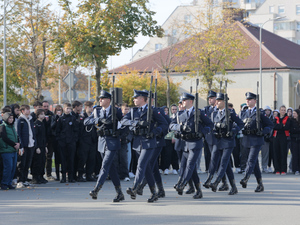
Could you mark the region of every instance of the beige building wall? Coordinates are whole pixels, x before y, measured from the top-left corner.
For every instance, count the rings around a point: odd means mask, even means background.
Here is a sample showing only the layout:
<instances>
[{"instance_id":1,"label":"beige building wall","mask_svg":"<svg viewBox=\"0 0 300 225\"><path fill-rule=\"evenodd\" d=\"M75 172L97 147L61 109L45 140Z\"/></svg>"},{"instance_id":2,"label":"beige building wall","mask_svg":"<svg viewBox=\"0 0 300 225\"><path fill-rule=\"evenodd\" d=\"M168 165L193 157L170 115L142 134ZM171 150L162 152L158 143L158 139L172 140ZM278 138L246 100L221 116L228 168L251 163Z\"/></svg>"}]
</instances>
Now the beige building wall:
<instances>
[{"instance_id":1,"label":"beige building wall","mask_svg":"<svg viewBox=\"0 0 300 225\"><path fill-rule=\"evenodd\" d=\"M288 107L298 108L300 102L300 98L296 93L295 85L300 79L300 70L273 70L271 71L263 71L262 78L262 87L263 89L262 102L259 106L263 108L267 105L274 109L274 101L276 101L277 108L282 105L286 105ZM225 76L230 80L234 81L233 83L229 84L227 89L228 95L230 99L229 102L233 103L235 109L239 111L240 104L245 103L245 93L249 91L257 94L257 82L259 79L259 71L246 71L242 72L240 71L238 72L230 72ZM180 93L186 92L190 93L190 86L194 87L193 88L193 94L195 94L195 90L196 78L190 78L185 74L175 73L170 76L174 82L180 82L180 87L179 89ZM202 109L206 104L206 94L198 96L200 97L199 104ZM203 85L200 84L199 89L203 88ZM275 81L274 78L274 73L275 74Z\"/></svg>"}]
</instances>

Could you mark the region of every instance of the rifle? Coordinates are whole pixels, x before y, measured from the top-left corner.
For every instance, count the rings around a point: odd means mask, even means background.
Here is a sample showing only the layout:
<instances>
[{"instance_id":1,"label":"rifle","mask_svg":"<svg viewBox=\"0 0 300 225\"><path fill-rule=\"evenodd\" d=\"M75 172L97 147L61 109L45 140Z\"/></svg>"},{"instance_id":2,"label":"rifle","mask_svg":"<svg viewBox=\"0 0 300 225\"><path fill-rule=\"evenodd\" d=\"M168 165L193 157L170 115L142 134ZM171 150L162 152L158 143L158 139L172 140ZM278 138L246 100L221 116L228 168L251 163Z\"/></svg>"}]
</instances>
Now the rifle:
<instances>
[{"instance_id":1,"label":"rifle","mask_svg":"<svg viewBox=\"0 0 300 225\"><path fill-rule=\"evenodd\" d=\"M226 136L228 137L232 136L230 134L229 117L228 104L227 86L227 81L225 81L225 91L224 95L225 109L225 122L227 130Z\"/></svg>"},{"instance_id":2,"label":"rifle","mask_svg":"<svg viewBox=\"0 0 300 225\"><path fill-rule=\"evenodd\" d=\"M147 134L150 134L151 130L151 126L152 114L152 90L153 76L151 76L150 86L148 94L148 102L147 117L147 123L148 125L147 130Z\"/></svg>"},{"instance_id":3,"label":"rifle","mask_svg":"<svg viewBox=\"0 0 300 225\"><path fill-rule=\"evenodd\" d=\"M222 81L220 81L220 94L222 91ZM225 84L226 84L226 83L225 82Z\"/></svg>"},{"instance_id":4,"label":"rifle","mask_svg":"<svg viewBox=\"0 0 300 225\"><path fill-rule=\"evenodd\" d=\"M155 86L154 99L154 107L157 108L157 78L155 78Z\"/></svg>"},{"instance_id":5,"label":"rifle","mask_svg":"<svg viewBox=\"0 0 300 225\"><path fill-rule=\"evenodd\" d=\"M257 88L256 103L256 128L259 133L261 130L260 120L260 116L259 101L259 95L258 91L259 87L259 83L257 80Z\"/></svg>"},{"instance_id":6,"label":"rifle","mask_svg":"<svg viewBox=\"0 0 300 225\"><path fill-rule=\"evenodd\" d=\"M198 98L199 100L198 91L199 80L197 77L196 82L196 87L195 102L195 113L194 118L195 128L195 132L198 136L199 125L199 121L200 117L198 106Z\"/></svg>"},{"instance_id":7,"label":"rifle","mask_svg":"<svg viewBox=\"0 0 300 225\"><path fill-rule=\"evenodd\" d=\"M111 104L112 120L112 126L113 126L112 128L113 136L117 135L116 134L116 121L117 123L116 119L116 115L115 100L115 92L114 85L115 81L115 77L113 74L112 79L112 86L111 99L112 97Z\"/></svg>"}]
</instances>

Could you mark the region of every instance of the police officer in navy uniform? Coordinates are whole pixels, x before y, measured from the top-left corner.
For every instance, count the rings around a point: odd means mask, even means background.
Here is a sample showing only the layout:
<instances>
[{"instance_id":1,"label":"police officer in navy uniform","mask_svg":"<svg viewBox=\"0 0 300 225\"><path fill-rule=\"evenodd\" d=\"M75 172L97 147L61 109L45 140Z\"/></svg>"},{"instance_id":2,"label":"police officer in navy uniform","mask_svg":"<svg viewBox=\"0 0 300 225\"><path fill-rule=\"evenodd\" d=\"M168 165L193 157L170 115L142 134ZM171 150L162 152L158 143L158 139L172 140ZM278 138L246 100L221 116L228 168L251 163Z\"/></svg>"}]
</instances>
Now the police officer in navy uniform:
<instances>
[{"instance_id":1,"label":"police officer in navy uniform","mask_svg":"<svg viewBox=\"0 0 300 225\"><path fill-rule=\"evenodd\" d=\"M155 202L158 198L155 186L155 182L153 173L153 169L149 163L155 148L157 147L156 136L157 136L165 132L168 128L168 124L160 112L156 108L152 108L152 121L149 125L147 119L148 108L147 99L148 93L142 91L134 90L134 103L136 107L132 109L129 113L124 116L121 122L122 126L129 126L133 133L134 134L132 147L136 152L138 156L138 162L136 174L134 182L133 187L127 189L127 193L131 196L132 199L136 199L137 190L139 189L142 184L143 179L145 178L152 194L148 200L148 202ZM150 125L150 133L147 132Z\"/></svg>"},{"instance_id":2,"label":"police officer in navy uniform","mask_svg":"<svg viewBox=\"0 0 300 225\"><path fill-rule=\"evenodd\" d=\"M247 148L249 154L244 178L240 182L243 188L247 188L247 183L253 171L255 175L258 185L254 192L260 192L264 191L264 185L263 187L261 172L259 166L258 159L258 155L262 145L264 144L264 135L268 134L271 130L273 128L273 124L268 117L265 116L263 112L260 111L260 109L256 109L256 95L250 92L246 92L246 101L248 108L247 110L241 112L240 117L244 123L244 129L242 132L244 136L242 139L242 144L244 148ZM260 113L260 121L261 127L257 130L256 117L256 113Z\"/></svg>"},{"instance_id":3,"label":"police officer in navy uniform","mask_svg":"<svg viewBox=\"0 0 300 225\"><path fill-rule=\"evenodd\" d=\"M213 132L213 144L211 161L210 163L208 177L203 186L207 188L211 187L212 191L216 192L219 183L226 173L229 179L232 188L229 193L229 195L233 195L238 193L235 183L234 176L232 169L230 165L230 160L231 154L235 145L235 136L243 126L243 122L238 116L233 109L228 109L228 119L229 130L227 126L225 107L225 97L223 93L218 93L216 99L216 105L219 111L214 111L211 116L211 119L214 124ZM218 175L214 183L211 183L216 170Z\"/></svg>"},{"instance_id":4,"label":"police officer in navy uniform","mask_svg":"<svg viewBox=\"0 0 300 225\"><path fill-rule=\"evenodd\" d=\"M168 129L165 129L164 131L157 135L156 136L156 141L157 145L153 152L153 153L149 162L150 167L152 167L155 181L158 190L157 194L158 198L162 198L165 197L165 192L163 186L161 175L159 171L158 160L158 158L161 152L163 147L166 145L164 137L167 135ZM171 121L170 117L166 115L165 116L164 109L162 108L156 108L156 109L164 118L168 124L169 125ZM143 189L147 183L146 179L144 179L137 192L137 194L142 195L143 193ZM143 90L147 95L148 95L148 90ZM152 93L152 102L154 99L154 93ZM157 125L158 124L153 125L156 127ZM152 106L154 108L153 103Z\"/></svg>"},{"instance_id":5,"label":"police officer in navy uniform","mask_svg":"<svg viewBox=\"0 0 300 225\"><path fill-rule=\"evenodd\" d=\"M122 117L122 113L120 109L116 107L111 105L111 94L103 90L100 94L99 99L100 107L96 107L91 115L84 120L84 125L88 125L93 124L98 126L98 130L97 132L99 136L98 145L98 150L103 158L102 165L95 188L89 193L91 197L96 200L98 193L102 187L109 174L110 177L114 185L117 194L113 201L114 202L119 202L124 200L124 196L122 192L121 187L119 176L115 166L113 162L116 151L120 150L121 146L119 134L120 130L115 127L115 133L113 129L112 112L112 107L115 107L116 117L116 121L120 121ZM116 127L119 124L117 122Z\"/></svg>"},{"instance_id":6,"label":"police officer in navy uniform","mask_svg":"<svg viewBox=\"0 0 300 225\"><path fill-rule=\"evenodd\" d=\"M186 108L184 112L176 118L173 119L170 125L170 130L180 132L182 141L184 139L184 150L181 161L181 166L179 178L178 183L176 186L176 190L180 196L182 194L183 190L187 183L192 178L195 184L197 192L193 197L195 199L202 198L202 192L200 186L200 180L196 168L196 162L199 156L201 148L203 147L202 137L211 129L213 124L203 111L199 109L194 108L193 104L195 97L192 95L187 93L183 93L182 98L183 106ZM195 130L195 122L194 118L195 114L195 110L199 110L199 119L198 130Z\"/></svg>"}]
</instances>

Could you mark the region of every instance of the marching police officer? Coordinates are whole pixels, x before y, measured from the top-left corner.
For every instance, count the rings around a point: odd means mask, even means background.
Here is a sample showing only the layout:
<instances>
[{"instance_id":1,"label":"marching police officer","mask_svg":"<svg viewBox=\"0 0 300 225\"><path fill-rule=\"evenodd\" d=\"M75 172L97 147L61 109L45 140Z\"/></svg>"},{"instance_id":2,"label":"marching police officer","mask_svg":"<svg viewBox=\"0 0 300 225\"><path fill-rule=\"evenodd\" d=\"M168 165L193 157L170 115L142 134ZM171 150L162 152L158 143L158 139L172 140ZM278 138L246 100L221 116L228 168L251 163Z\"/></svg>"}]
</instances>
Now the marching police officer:
<instances>
[{"instance_id":1,"label":"marching police officer","mask_svg":"<svg viewBox=\"0 0 300 225\"><path fill-rule=\"evenodd\" d=\"M134 182L133 187L127 189L127 193L131 196L132 199L136 199L137 190L139 189L142 184L143 179L145 178L149 186L150 190L152 194L148 201L149 203L155 201L159 198L156 193L155 183L153 173L153 168L149 163L154 151L157 146L156 140L156 136L160 135L165 132L168 128L167 122L158 110L154 108L148 108L147 99L148 93L142 91L134 90L134 103L136 107L123 117L121 124L125 126L129 126L133 131L133 143L132 147L136 152L138 156L138 162L136 174ZM148 109L151 113L152 110L152 118L153 122L147 121ZM156 123L156 127L154 126ZM150 133L148 132L150 129Z\"/></svg>"},{"instance_id":2,"label":"marching police officer","mask_svg":"<svg viewBox=\"0 0 300 225\"><path fill-rule=\"evenodd\" d=\"M116 127L114 132L113 123L113 119L116 119L118 122L122 117L122 113L120 109L116 107L111 105L111 94L103 90L100 94L99 99L100 107L95 108L92 114L84 120L84 125L88 125L93 124L99 127L97 132L99 136L98 145L98 150L103 158L102 165L95 188L89 193L92 198L96 200L98 193L102 187L108 175L109 174L112 181L114 185L117 194L113 201L114 202L119 202L124 200L124 196L122 192L121 187L119 176L113 161L116 151L120 150L121 146L119 134L120 130ZM115 113L116 118L113 118L114 117L112 113L113 110L112 107L115 107Z\"/></svg>"},{"instance_id":3,"label":"marching police officer","mask_svg":"<svg viewBox=\"0 0 300 225\"><path fill-rule=\"evenodd\" d=\"M156 142L157 146L154 150L150 160L149 159L149 164L153 171L154 178L158 189L157 196L158 198L162 198L165 197L165 192L163 186L162 179L159 171L158 160L157 160L161 152L163 147L166 145L164 137L168 134L167 133L168 129L165 129L164 131L157 135L156 136ZM163 108L156 108L158 112L162 115L168 124L169 125L171 121L172 120L168 117L170 116L165 115L164 110ZM142 195L143 193L143 189L147 183L146 179L144 179L142 183L142 184L137 192L137 194ZM148 95L148 90L143 90L147 95ZM154 93L152 93L152 102L154 99ZM157 124L153 125L157 127Z\"/></svg>"},{"instance_id":4,"label":"marching police officer","mask_svg":"<svg viewBox=\"0 0 300 225\"><path fill-rule=\"evenodd\" d=\"M256 95L250 92L246 92L246 101L248 108L247 110L241 112L240 117L244 123L244 129L242 132L244 136L242 139L242 143L243 147L248 149L249 154L244 178L240 182L243 188L247 188L247 183L253 171L255 175L258 185L254 192L260 192L264 191L264 186L263 186L261 173L258 162L258 155L262 145L264 144L264 135L269 133L273 127L273 124L268 117L265 116L263 112L256 108ZM260 121L259 120L260 126L258 129L257 125L256 114L259 113Z\"/></svg>"},{"instance_id":5,"label":"marching police officer","mask_svg":"<svg viewBox=\"0 0 300 225\"><path fill-rule=\"evenodd\" d=\"M195 184L197 192L193 197L195 199L202 198L202 192L200 186L200 180L196 170L196 162L199 156L201 149L203 145L202 139L203 135L207 133L212 127L212 123L202 110L194 108L193 104L195 97L192 95L187 93L183 93L182 98L183 106L187 109L176 118L173 119L170 125L170 130L180 132L182 141L184 139L184 150L181 162L181 169L178 184L176 185L176 189L179 195L181 195L185 186L192 177ZM196 127L194 116L196 112L199 116L198 123ZM197 113L195 110L199 110ZM198 130L195 128L198 127Z\"/></svg>"},{"instance_id":6,"label":"marching police officer","mask_svg":"<svg viewBox=\"0 0 300 225\"><path fill-rule=\"evenodd\" d=\"M217 187L221 180L225 174L225 170L229 180L232 188L229 193L230 196L238 193L235 183L234 176L231 166L229 165L230 159L231 154L235 145L235 136L243 127L243 123L233 109L228 109L227 113L225 105L228 101L224 101L225 97L223 93L218 93L216 99L216 105L219 111L214 111L211 116L211 119L214 124L213 132L213 144L211 161L210 163L208 177L203 186L207 188L211 187L212 191L216 192ZM217 175L218 175L214 183L211 183L215 172L218 170Z\"/></svg>"}]
</instances>

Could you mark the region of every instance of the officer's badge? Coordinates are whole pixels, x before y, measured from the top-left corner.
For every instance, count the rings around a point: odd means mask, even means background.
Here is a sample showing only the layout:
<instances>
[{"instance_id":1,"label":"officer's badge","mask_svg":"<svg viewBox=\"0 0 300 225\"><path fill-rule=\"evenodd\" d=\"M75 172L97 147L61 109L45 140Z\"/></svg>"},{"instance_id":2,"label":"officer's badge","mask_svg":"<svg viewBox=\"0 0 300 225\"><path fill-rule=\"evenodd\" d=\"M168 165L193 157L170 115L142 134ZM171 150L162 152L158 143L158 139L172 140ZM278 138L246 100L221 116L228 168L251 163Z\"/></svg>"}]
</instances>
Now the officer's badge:
<instances>
[{"instance_id":1,"label":"officer's badge","mask_svg":"<svg viewBox=\"0 0 300 225\"><path fill-rule=\"evenodd\" d=\"M69 122L69 125L72 125L72 122Z\"/></svg>"}]
</instances>

